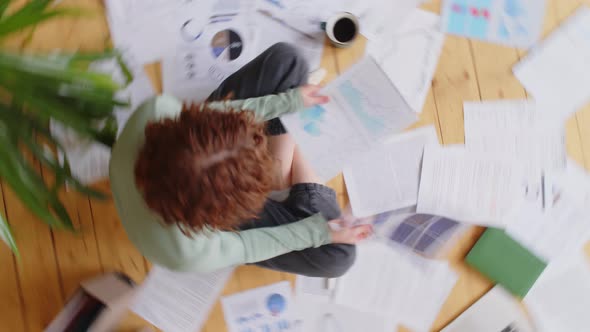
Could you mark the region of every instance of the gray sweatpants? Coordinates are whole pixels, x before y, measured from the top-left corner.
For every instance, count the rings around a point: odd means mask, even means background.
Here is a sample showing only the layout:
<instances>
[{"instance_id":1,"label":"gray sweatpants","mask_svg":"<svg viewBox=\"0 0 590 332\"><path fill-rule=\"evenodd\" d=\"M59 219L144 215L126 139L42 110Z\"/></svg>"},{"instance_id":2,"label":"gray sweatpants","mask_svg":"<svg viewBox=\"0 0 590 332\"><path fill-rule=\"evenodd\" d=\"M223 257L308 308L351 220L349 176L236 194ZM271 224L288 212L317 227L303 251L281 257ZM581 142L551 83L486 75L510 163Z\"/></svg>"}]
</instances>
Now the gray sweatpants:
<instances>
[{"instance_id":1,"label":"gray sweatpants","mask_svg":"<svg viewBox=\"0 0 590 332\"><path fill-rule=\"evenodd\" d=\"M291 44L279 43L274 45L225 80L209 98L209 100L217 100L222 99L232 92L235 99L243 99L257 97L284 92L307 83L308 65ZM285 201L279 202L268 199L258 218L244 222L243 229L278 226L298 221L314 214L321 213L326 220L338 218L341 213L333 190L320 184L310 183L295 184L290 190L289 197ZM355 256L355 246L340 244L331 244L320 247L291 252L265 261L254 263L259 266L275 270L315 277L322 277L331 278L340 276L346 272L354 262ZM273 135L285 134L286 130L278 118L267 122L267 135Z\"/></svg>"}]
</instances>

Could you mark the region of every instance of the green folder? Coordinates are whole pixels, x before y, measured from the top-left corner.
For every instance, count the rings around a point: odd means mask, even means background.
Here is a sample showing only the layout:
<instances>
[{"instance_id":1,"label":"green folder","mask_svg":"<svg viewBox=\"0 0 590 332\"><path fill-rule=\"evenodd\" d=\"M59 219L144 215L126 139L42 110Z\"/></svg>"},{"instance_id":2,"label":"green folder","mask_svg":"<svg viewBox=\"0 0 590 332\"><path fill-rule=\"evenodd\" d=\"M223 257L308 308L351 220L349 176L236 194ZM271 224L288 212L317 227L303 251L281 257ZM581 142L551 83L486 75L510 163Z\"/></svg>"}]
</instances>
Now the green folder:
<instances>
[{"instance_id":1,"label":"green folder","mask_svg":"<svg viewBox=\"0 0 590 332\"><path fill-rule=\"evenodd\" d=\"M471 266L496 283L501 285L513 294L522 298L526 295L539 276L545 268L547 264L517 242L500 229L488 228L483 234L466 257L467 264Z\"/></svg>"}]
</instances>

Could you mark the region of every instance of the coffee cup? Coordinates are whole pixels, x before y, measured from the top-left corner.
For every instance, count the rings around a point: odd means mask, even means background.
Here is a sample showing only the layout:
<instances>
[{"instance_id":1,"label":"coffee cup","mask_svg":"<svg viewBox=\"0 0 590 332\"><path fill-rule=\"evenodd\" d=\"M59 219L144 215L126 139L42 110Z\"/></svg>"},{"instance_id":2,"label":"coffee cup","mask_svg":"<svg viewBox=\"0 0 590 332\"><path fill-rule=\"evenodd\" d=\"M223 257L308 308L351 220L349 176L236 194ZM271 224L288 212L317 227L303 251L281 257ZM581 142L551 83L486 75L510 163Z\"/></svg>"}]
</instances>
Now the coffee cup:
<instances>
[{"instance_id":1,"label":"coffee cup","mask_svg":"<svg viewBox=\"0 0 590 332\"><path fill-rule=\"evenodd\" d=\"M348 12L341 12L331 17L325 22L322 23L322 27L331 43L337 47L347 47L351 45L356 38L359 32L359 23L357 18L352 14Z\"/></svg>"}]
</instances>

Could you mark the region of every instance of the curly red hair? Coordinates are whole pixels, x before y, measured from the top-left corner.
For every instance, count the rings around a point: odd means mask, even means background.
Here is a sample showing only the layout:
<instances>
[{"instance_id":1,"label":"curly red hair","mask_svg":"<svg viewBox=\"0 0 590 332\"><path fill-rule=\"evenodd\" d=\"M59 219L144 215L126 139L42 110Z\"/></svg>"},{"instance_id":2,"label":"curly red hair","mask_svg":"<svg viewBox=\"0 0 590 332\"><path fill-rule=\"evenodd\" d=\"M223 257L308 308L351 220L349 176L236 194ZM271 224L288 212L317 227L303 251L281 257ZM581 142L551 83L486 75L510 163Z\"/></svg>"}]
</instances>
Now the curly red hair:
<instances>
[{"instance_id":1,"label":"curly red hair","mask_svg":"<svg viewBox=\"0 0 590 332\"><path fill-rule=\"evenodd\" d=\"M273 176L273 161L268 150L263 124L256 122L252 112L237 111L223 112L212 111L205 107L194 106L184 107L178 119L168 119L148 124L145 130L145 145L141 148L135 167L135 181L148 207L161 216L164 223L170 225L176 225L186 234L199 231L206 227L219 230L234 230L244 220L256 217L263 206L267 195L272 190Z\"/></svg>"}]
</instances>

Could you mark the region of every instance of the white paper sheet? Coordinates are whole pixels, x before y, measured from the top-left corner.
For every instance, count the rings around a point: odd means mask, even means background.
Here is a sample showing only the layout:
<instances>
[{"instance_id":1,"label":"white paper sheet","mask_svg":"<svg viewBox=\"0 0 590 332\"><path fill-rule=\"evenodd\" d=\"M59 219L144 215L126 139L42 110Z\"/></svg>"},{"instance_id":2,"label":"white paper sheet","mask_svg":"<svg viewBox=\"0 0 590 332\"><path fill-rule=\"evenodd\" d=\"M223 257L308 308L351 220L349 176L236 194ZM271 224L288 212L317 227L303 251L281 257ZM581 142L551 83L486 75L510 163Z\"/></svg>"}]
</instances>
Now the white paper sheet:
<instances>
[{"instance_id":1,"label":"white paper sheet","mask_svg":"<svg viewBox=\"0 0 590 332\"><path fill-rule=\"evenodd\" d=\"M504 100L500 101L478 102L464 102L465 144L468 150L498 155L522 164L529 174L540 174L545 171L551 171L564 168L566 160L565 135L565 128L560 121L551 121L544 112L537 111L535 102L526 100Z\"/></svg>"},{"instance_id":2,"label":"white paper sheet","mask_svg":"<svg viewBox=\"0 0 590 332\"><path fill-rule=\"evenodd\" d=\"M379 40L397 30L411 15L412 11L420 5L425 0L390 0L386 1L380 0L366 0L362 1L356 1L353 3L348 3L346 7L342 7L341 11L350 11L358 17L360 24L361 33L366 36L369 40Z\"/></svg>"},{"instance_id":3,"label":"white paper sheet","mask_svg":"<svg viewBox=\"0 0 590 332\"><path fill-rule=\"evenodd\" d=\"M371 313L361 312L348 307L331 303L327 303L322 299L312 295L298 295L296 301L298 324L298 332L357 332L361 331L380 332L390 332L395 330L397 324L392 317L385 317Z\"/></svg>"},{"instance_id":4,"label":"white paper sheet","mask_svg":"<svg viewBox=\"0 0 590 332\"><path fill-rule=\"evenodd\" d=\"M590 101L590 90L586 88L590 85L590 29L590 7L583 6L570 17L547 38L537 46L533 48L525 58L513 68L514 74L537 101L541 104L547 105L554 114L561 118L566 118Z\"/></svg>"},{"instance_id":5,"label":"white paper sheet","mask_svg":"<svg viewBox=\"0 0 590 332\"><path fill-rule=\"evenodd\" d=\"M446 147L426 146L424 154L418 201L417 212L445 216L462 222L503 228L505 222L504 218L522 203L526 197L526 184L524 172L518 165L490 156L467 151L464 147Z\"/></svg>"},{"instance_id":6,"label":"white paper sheet","mask_svg":"<svg viewBox=\"0 0 590 332\"><path fill-rule=\"evenodd\" d=\"M250 290L229 296L223 297L221 301L228 330L230 332L263 331L296 331L297 327L295 323L294 306L292 299L290 283L286 280L275 284Z\"/></svg>"},{"instance_id":7,"label":"white paper sheet","mask_svg":"<svg viewBox=\"0 0 590 332\"><path fill-rule=\"evenodd\" d=\"M329 103L313 107L298 113L281 117L283 123L299 145L304 155L322 179L329 180L360 155L385 138L398 132L407 127L417 119L416 115L406 103L390 81L371 58L367 57L320 91L331 98Z\"/></svg>"},{"instance_id":8,"label":"white paper sheet","mask_svg":"<svg viewBox=\"0 0 590 332\"><path fill-rule=\"evenodd\" d=\"M506 231L515 239L530 250L537 256L548 262L558 258L565 253L570 252L583 246L590 238L590 218L584 209L578 207L565 197L562 198L554 204L550 210L542 210L535 206L526 205L516 213L508 219Z\"/></svg>"},{"instance_id":9,"label":"white paper sheet","mask_svg":"<svg viewBox=\"0 0 590 332\"><path fill-rule=\"evenodd\" d=\"M508 332L512 331L517 332L532 332L534 331L529 321L517 300L507 291L498 285L493 288L440 332Z\"/></svg>"},{"instance_id":10,"label":"white paper sheet","mask_svg":"<svg viewBox=\"0 0 590 332\"><path fill-rule=\"evenodd\" d=\"M227 22L221 22L207 25L198 39L190 41L185 39L177 44L175 54L164 58L162 62L163 89L164 93L172 95L185 102L201 103L218 87L221 82L255 57L258 53L258 30L255 26L253 18L243 15L234 18Z\"/></svg>"},{"instance_id":11,"label":"white paper sheet","mask_svg":"<svg viewBox=\"0 0 590 332\"><path fill-rule=\"evenodd\" d=\"M225 269L209 274L187 273L172 272L158 266L154 266L141 286L135 299L130 309L160 329L167 332L198 332L206 320L212 307L215 303L225 284L233 272L233 269Z\"/></svg>"},{"instance_id":12,"label":"white paper sheet","mask_svg":"<svg viewBox=\"0 0 590 332\"><path fill-rule=\"evenodd\" d=\"M527 48L536 42L541 34L545 11L545 0L508 0L504 1L482 0L444 0L441 10L443 17L443 30L448 33L487 41L502 44L508 46Z\"/></svg>"},{"instance_id":13,"label":"white paper sheet","mask_svg":"<svg viewBox=\"0 0 590 332\"><path fill-rule=\"evenodd\" d=\"M566 163L566 168L560 171L545 173L545 179L547 194L547 200L546 208L550 208L554 202L561 198L563 196L565 197L578 207L582 208L590 206L590 173L578 164L574 160L568 159Z\"/></svg>"},{"instance_id":14,"label":"white paper sheet","mask_svg":"<svg viewBox=\"0 0 590 332\"><path fill-rule=\"evenodd\" d=\"M428 144L439 144L435 128L431 126L400 134L393 137L371 151L361 156L344 169L345 181L354 217L366 217L414 205L417 203L419 180L424 146Z\"/></svg>"},{"instance_id":15,"label":"white paper sheet","mask_svg":"<svg viewBox=\"0 0 590 332\"><path fill-rule=\"evenodd\" d=\"M70 129L65 129L57 122L51 121L50 127L53 135L61 142L65 149L65 153L69 161L72 174L76 177L84 184L90 184L108 177L108 166L110 158L110 148L106 147L101 144L93 143L87 139L78 137L80 136ZM120 133L124 127L126 122L136 108L147 99L155 94L154 90L148 77L143 70L143 67L127 54L125 57L127 65L133 74L134 79L125 89L118 92L117 97L121 100L128 100L130 104L128 108L117 107L114 113L118 123L118 133ZM115 60L110 61L105 61L92 63L89 69L99 72L108 73L113 75L113 79L121 84L125 83L124 82L123 74L118 70L118 66ZM64 154L60 151L58 158L63 164L64 158Z\"/></svg>"},{"instance_id":16,"label":"white paper sheet","mask_svg":"<svg viewBox=\"0 0 590 332\"><path fill-rule=\"evenodd\" d=\"M296 278L295 289L295 293L297 297L307 294L308 295L313 295L319 298L321 298L327 301L329 300L333 294L333 279L326 278L312 277L297 275Z\"/></svg>"},{"instance_id":17,"label":"white paper sheet","mask_svg":"<svg viewBox=\"0 0 590 332\"><path fill-rule=\"evenodd\" d=\"M527 309L533 320L536 330L540 332L571 331L587 331L590 326L590 316L587 311L590 306L590 263L587 257L581 252L574 252L555 262L550 263L533 286L524 299Z\"/></svg>"},{"instance_id":18,"label":"white paper sheet","mask_svg":"<svg viewBox=\"0 0 590 332\"><path fill-rule=\"evenodd\" d=\"M357 246L357 258L355 264L343 277L339 278L336 287L335 302L365 312L377 313L386 317L392 317L401 324L415 331L428 331L455 284L457 280L457 275L449 266L447 262L427 259L412 254L404 255L392 249L385 244L374 241L370 241Z\"/></svg>"},{"instance_id":19,"label":"white paper sheet","mask_svg":"<svg viewBox=\"0 0 590 332\"><path fill-rule=\"evenodd\" d=\"M420 113L423 108L442 49L445 35L440 31L440 19L438 15L415 8L404 21L403 25L396 30L383 35L377 39L369 40L367 47L367 52L374 57L383 70L388 76L414 111Z\"/></svg>"}]
</instances>

